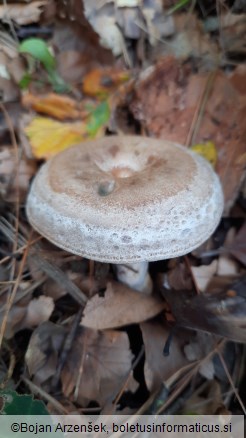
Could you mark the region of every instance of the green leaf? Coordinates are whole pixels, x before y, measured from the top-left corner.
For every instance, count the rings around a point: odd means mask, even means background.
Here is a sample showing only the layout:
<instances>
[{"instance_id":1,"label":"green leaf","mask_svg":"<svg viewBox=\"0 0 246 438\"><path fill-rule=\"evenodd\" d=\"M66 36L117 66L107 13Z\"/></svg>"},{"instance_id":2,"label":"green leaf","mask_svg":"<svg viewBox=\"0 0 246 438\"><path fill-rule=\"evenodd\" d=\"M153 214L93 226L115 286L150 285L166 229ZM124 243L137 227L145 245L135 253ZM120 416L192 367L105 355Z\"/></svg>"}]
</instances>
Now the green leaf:
<instances>
[{"instance_id":1,"label":"green leaf","mask_svg":"<svg viewBox=\"0 0 246 438\"><path fill-rule=\"evenodd\" d=\"M31 395L19 395L16 391L10 390L6 390L4 391L0 391L0 397L2 397L4 404L0 414L9 415L50 415L46 409L45 405L42 401L38 400L34 400Z\"/></svg>"},{"instance_id":2,"label":"green leaf","mask_svg":"<svg viewBox=\"0 0 246 438\"><path fill-rule=\"evenodd\" d=\"M30 83L32 79L31 75L28 73L26 73L19 82L19 84L20 88L24 90L25 89L27 88Z\"/></svg>"},{"instance_id":3,"label":"green leaf","mask_svg":"<svg viewBox=\"0 0 246 438\"><path fill-rule=\"evenodd\" d=\"M108 102L103 102L97 106L94 110L92 110L89 120L86 127L88 132L91 137L94 137L99 129L108 122L110 115L110 108L108 104Z\"/></svg>"},{"instance_id":4,"label":"green leaf","mask_svg":"<svg viewBox=\"0 0 246 438\"><path fill-rule=\"evenodd\" d=\"M25 40L19 45L19 52L31 55L33 58L41 62L46 69L47 71L54 70L56 66L56 62L54 57L51 53L47 45L42 39L36 38L29 38Z\"/></svg>"}]
</instances>

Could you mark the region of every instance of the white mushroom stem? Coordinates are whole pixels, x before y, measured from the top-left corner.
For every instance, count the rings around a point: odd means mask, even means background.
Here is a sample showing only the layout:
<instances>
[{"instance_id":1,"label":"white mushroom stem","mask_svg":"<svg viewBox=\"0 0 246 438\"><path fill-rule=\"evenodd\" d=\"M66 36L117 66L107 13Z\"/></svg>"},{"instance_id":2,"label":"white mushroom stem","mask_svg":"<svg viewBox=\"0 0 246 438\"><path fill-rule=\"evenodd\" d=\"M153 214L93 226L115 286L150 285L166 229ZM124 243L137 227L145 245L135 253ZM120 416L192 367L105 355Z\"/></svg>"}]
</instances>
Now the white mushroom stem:
<instances>
[{"instance_id":1,"label":"white mushroom stem","mask_svg":"<svg viewBox=\"0 0 246 438\"><path fill-rule=\"evenodd\" d=\"M149 263L145 261L141 262L123 264L119 264L115 265L116 272L117 274L117 278L119 281L133 289L146 294L152 294L152 281L150 276L148 270Z\"/></svg>"}]
</instances>

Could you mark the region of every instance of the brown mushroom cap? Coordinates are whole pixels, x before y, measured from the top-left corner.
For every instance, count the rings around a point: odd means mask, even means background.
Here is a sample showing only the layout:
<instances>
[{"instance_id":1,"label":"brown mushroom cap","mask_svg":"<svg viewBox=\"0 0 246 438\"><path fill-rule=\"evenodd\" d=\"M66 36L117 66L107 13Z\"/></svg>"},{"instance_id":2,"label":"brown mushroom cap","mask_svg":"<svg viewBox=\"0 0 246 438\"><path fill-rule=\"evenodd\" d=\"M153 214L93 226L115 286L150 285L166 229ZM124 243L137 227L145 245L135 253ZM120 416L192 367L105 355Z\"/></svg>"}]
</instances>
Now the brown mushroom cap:
<instances>
[{"instance_id":1,"label":"brown mushroom cap","mask_svg":"<svg viewBox=\"0 0 246 438\"><path fill-rule=\"evenodd\" d=\"M139 261L152 261L179 256L189 252L204 242L213 232L221 217L223 209L223 195L219 180L209 163L200 156L179 145L167 141L135 136L111 136L101 139L78 144L60 153L43 165L33 182L27 202L27 215L34 228L54 244L68 251L97 261L117 263Z\"/></svg>"}]
</instances>

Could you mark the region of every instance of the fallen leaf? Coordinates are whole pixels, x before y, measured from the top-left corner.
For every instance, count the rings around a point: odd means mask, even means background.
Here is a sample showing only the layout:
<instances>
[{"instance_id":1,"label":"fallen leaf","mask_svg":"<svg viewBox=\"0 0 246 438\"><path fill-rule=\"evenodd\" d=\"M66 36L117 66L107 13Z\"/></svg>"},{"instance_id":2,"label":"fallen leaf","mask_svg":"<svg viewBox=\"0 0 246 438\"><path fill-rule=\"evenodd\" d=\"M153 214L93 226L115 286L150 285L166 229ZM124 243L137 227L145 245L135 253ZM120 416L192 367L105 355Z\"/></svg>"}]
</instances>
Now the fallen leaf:
<instances>
[{"instance_id":1,"label":"fallen leaf","mask_svg":"<svg viewBox=\"0 0 246 438\"><path fill-rule=\"evenodd\" d=\"M102 16L96 16L96 14L93 18L87 17L89 22L92 26L95 31L100 37L100 42L103 47L107 49L111 49L114 55L117 56L121 55L124 50L124 39L120 29L119 28L116 23L115 17L106 15ZM86 8L85 10L85 16L86 14Z\"/></svg>"},{"instance_id":2,"label":"fallen leaf","mask_svg":"<svg viewBox=\"0 0 246 438\"><path fill-rule=\"evenodd\" d=\"M170 353L167 357L163 355L163 349L170 332L162 324L155 322L145 322L140 324L144 342L146 359L145 360L144 370L145 380L147 387L151 392L157 389L178 370L189 363L188 361L183 353L183 348L185 341L181 334L175 335L173 336L170 347Z\"/></svg>"},{"instance_id":3,"label":"fallen leaf","mask_svg":"<svg viewBox=\"0 0 246 438\"><path fill-rule=\"evenodd\" d=\"M78 143L84 140L88 135L85 124L81 122L67 123L61 123L45 117L36 117L23 129L28 138L32 149L33 156L39 159L43 158L47 159L59 152L74 144Z\"/></svg>"},{"instance_id":4,"label":"fallen leaf","mask_svg":"<svg viewBox=\"0 0 246 438\"><path fill-rule=\"evenodd\" d=\"M197 153L202 156L210 162L213 167L215 167L217 160L217 153L216 148L213 142L209 141L202 144L196 144L191 147L191 150L195 151Z\"/></svg>"},{"instance_id":5,"label":"fallen leaf","mask_svg":"<svg viewBox=\"0 0 246 438\"><path fill-rule=\"evenodd\" d=\"M217 274L218 276L222 276L231 275L229 276L238 275L239 270L237 261L231 259L231 258L224 256L221 255L218 259Z\"/></svg>"},{"instance_id":6,"label":"fallen leaf","mask_svg":"<svg viewBox=\"0 0 246 438\"><path fill-rule=\"evenodd\" d=\"M165 303L154 297L137 292L118 282L111 282L107 284L107 288L103 296L96 295L88 300L84 310L84 314L81 323L84 326L100 330L104 329L120 327L131 324L142 322L155 316L162 311Z\"/></svg>"},{"instance_id":7,"label":"fallen leaf","mask_svg":"<svg viewBox=\"0 0 246 438\"><path fill-rule=\"evenodd\" d=\"M98 97L104 99L117 89L119 85L129 80L130 78L129 72L111 67L100 68L94 69L89 72L84 76L83 81L83 91L86 95Z\"/></svg>"},{"instance_id":8,"label":"fallen leaf","mask_svg":"<svg viewBox=\"0 0 246 438\"><path fill-rule=\"evenodd\" d=\"M195 330L199 330L225 337L235 341L245 343L246 341L245 317L246 307L246 276L242 277L232 282L230 286L221 291L213 293L203 293L190 298L190 291L172 291L163 288L162 293L170 306L172 313L176 320L177 326L186 327Z\"/></svg>"},{"instance_id":9,"label":"fallen leaf","mask_svg":"<svg viewBox=\"0 0 246 438\"><path fill-rule=\"evenodd\" d=\"M83 110L78 103L73 99L67 96L50 93L44 96L38 95L34 95L30 93L24 93L22 97L22 104L25 108L32 109L36 111L53 117L59 120L71 119L75 119L83 118L88 115L88 111Z\"/></svg>"},{"instance_id":10,"label":"fallen leaf","mask_svg":"<svg viewBox=\"0 0 246 438\"><path fill-rule=\"evenodd\" d=\"M200 291L204 292L206 289L210 281L217 271L218 260L213 260L213 262L208 265L203 265L198 267L192 266L191 265L191 269L197 285Z\"/></svg>"},{"instance_id":11,"label":"fallen leaf","mask_svg":"<svg viewBox=\"0 0 246 438\"><path fill-rule=\"evenodd\" d=\"M236 198L243 178L245 174L244 163L242 156L245 152L246 127L245 122L246 95L241 88L241 82L245 83L246 71L238 68L229 76L220 71L208 74L202 73L194 74L189 63L183 63L170 57L158 62L158 64L143 73L135 87L135 96L132 101L131 108L136 119L140 122L142 127L149 135L184 144L192 137L192 142L199 144L209 141L213 142L216 147L218 159L215 167L221 180L225 199L225 212L228 212ZM192 132L192 136L190 130L201 101L202 97L210 85L205 107L201 113L201 117L196 124L196 130Z\"/></svg>"},{"instance_id":12,"label":"fallen leaf","mask_svg":"<svg viewBox=\"0 0 246 438\"><path fill-rule=\"evenodd\" d=\"M58 364L58 355L63 343L67 330L63 327L55 324L49 321L46 321L34 330L30 339L25 357L25 361L29 372L35 383L41 385L43 389L47 383L47 388L50 388L48 381L55 375Z\"/></svg>"},{"instance_id":13,"label":"fallen leaf","mask_svg":"<svg viewBox=\"0 0 246 438\"><path fill-rule=\"evenodd\" d=\"M8 317L4 334L5 339L11 339L19 330L20 325L25 318L27 311L27 306L31 300L32 290L30 286L30 282L26 281L21 281L18 286L17 293L15 299L10 308L8 313ZM9 302L8 291L8 287L4 284L1 292L0 299L0 326L1 326L6 316L7 303Z\"/></svg>"},{"instance_id":14,"label":"fallen leaf","mask_svg":"<svg viewBox=\"0 0 246 438\"><path fill-rule=\"evenodd\" d=\"M54 309L54 302L52 298L44 296L40 296L40 297L36 299L32 299L29 303L27 307L27 311L24 319L21 324L20 330L24 328L32 328L36 326L38 326L49 319Z\"/></svg>"},{"instance_id":15,"label":"fallen leaf","mask_svg":"<svg viewBox=\"0 0 246 438\"><path fill-rule=\"evenodd\" d=\"M169 265L173 263L175 263L174 267L170 267L170 269L168 273L168 281L170 288L175 290L190 289L190 291L193 287L193 281L191 276L188 270L187 269L186 264L178 259L176 260L178 261L170 260Z\"/></svg>"},{"instance_id":16,"label":"fallen leaf","mask_svg":"<svg viewBox=\"0 0 246 438\"><path fill-rule=\"evenodd\" d=\"M203 359L206 355L212 351L215 346L216 342L216 336L203 332L197 332L195 338L190 340L184 347L184 352L186 356L189 361L197 361ZM215 371L213 362L213 358L209 358L202 362L199 368L199 373L204 377L209 380L214 378Z\"/></svg>"},{"instance_id":17,"label":"fallen leaf","mask_svg":"<svg viewBox=\"0 0 246 438\"><path fill-rule=\"evenodd\" d=\"M61 375L63 392L68 397L74 400L82 406L86 406L90 401L97 401L102 407L106 402L113 401L115 397L125 382L128 375L131 371L132 354L130 350L128 337L126 333L111 330L103 332L93 330L81 327L75 340ZM136 382L131 378L129 384L124 387L125 390L136 389Z\"/></svg>"},{"instance_id":18,"label":"fallen leaf","mask_svg":"<svg viewBox=\"0 0 246 438\"><path fill-rule=\"evenodd\" d=\"M42 7L47 4L47 0L41 0L37 1L33 1L28 4L21 4L17 3L11 4L7 3L0 7L0 20L7 23L12 20L20 26L35 23L39 21L42 11Z\"/></svg>"}]
</instances>

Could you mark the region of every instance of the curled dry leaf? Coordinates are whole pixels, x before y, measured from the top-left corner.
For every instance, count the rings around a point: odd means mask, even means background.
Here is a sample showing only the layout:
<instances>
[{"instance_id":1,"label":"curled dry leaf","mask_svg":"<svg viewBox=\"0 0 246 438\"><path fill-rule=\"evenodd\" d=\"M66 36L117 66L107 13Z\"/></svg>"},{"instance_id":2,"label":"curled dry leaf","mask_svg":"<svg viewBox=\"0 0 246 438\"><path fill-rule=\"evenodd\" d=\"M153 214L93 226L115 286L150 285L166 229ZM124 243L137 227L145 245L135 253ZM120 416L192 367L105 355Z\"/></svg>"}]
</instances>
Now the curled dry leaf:
<instances>
[{"instance_id":1,"label":"curled dry leaf","mask_svg":"<svg viewBox=\"0 0 246 438\"><path fill-rule=\"evenodd\" d=\"M107 67L103 68L94 69L87 73L83 79L83 89L84 93L90 96L94 96L102 98L106 98L110 94L114 92L121 84L129 80L130 77L129 72L122 70L114 68Z\"/></svg>"},{"instance_id":2,"label":"curled dry leaf","mask_svg":"<svg viewBox=\"0 0 246 438\"><path fill-rule=\"evenodd\" d=\"M53 377L56 372L58 364L58 355L64 340L67 332L65 328L57 325L49 321L42 324L34 330L30 339L27 351L25 357L26 364L28 368L29 374L33 377L33 381L44 388L44 384L47 383L49 389L49 385L48 381Z\"/></svg>"},{"instance_id":3,"label":"curled dry leaf","mask_svg":"<svg viewBox=\"0 0 246 438\"><path fill-rule=\"evenodd\" d=\"M54 117L59 120L71 119L75 120L78 119L82 119L88 115L88 111L81 108L78 102L68 96L60 95L54 93L50 93L46 95L36 95L29 93L24 93L22 99L22 103L25 108L32 109L38 112Z\"/></svg>"},{"instance_id":4,"label":"curled dry leaf","mask_svg":"<svg viewBox=\"0 0 246 438\"><path fill-rule=\"evenodd\" d=\"M129 340L126 333L109 330L104 332L97 331L81 327L73 344L66 363L61 374L63 392L68 397L78 402L81 406L86 406L92 399L102 405L113 400L122 387L131 371L131 367L132 355L129 346ZM124 390L136 390L136 383L132 377Z\"/></svg>"},{"instance_id":5,"label":"curled dry leaf","mask_svg":"<svg viewBox=\"0 0 246 438\"><path fill-rule=\"evenodd\" d=\"M42 11L42 7L47 4L47 0L41 0L37 1L33 1L28 4L21 4L17 3L11 4L8 3L0 6L0 20L5 22L9 22L9 20L12 20L20 26L30 24L39 21Z\"/></svg>"},{"instance_id":6,"label":"curled dry leaf","mask_svg":"<svg viewBox=\"0 0 246 438\"><path fill-rule=\"evenodd\" d=\"M185 340L181 332L180 332L172 338L170 349L170 353L167 357L163 355L163 349L170 333L168 329L158 322L145 322L140 324L140 327L142 332L145 349L146 358L144 367L145 381L149 391L153 391L159 388L163 382L170 378L175 373L189 363L183 352Z\"/></svg>"},{"instance_id":7,"label":"curled dry leaf","mask_svg":"<svg viewBox=\"0 0 246 438\"><path fill-rule=\"evenodd\" d=\"M154 297L134 291L121 283L111 281L113 282L108 283L106 291L103 297L98 295L93 296L87 303L84 310L84 315L81 322L82 325L99 330L119 327L144 321L155 316L163 310L164 306L164 302Z\"/></svg>"}]
</instances>

